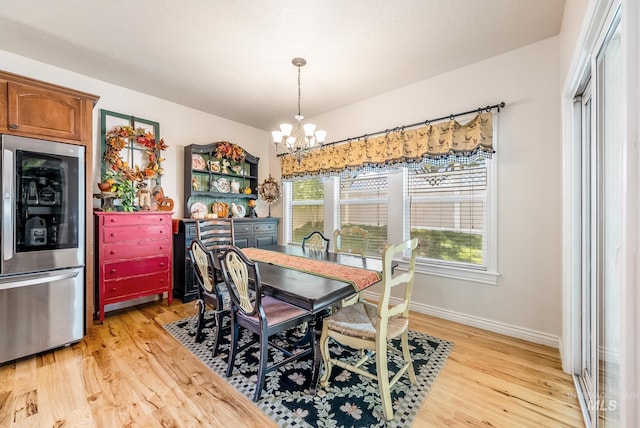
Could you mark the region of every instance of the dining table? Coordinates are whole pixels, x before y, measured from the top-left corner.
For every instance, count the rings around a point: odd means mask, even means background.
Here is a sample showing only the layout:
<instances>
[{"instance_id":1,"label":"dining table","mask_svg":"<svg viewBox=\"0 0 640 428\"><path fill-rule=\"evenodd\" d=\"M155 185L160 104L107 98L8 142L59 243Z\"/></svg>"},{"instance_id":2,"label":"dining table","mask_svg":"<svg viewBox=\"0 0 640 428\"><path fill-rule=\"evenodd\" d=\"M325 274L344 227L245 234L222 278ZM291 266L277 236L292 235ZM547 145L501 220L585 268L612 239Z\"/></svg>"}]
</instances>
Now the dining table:
<instances>
[{"instance_id":1,"label":"dining table","mask_svg":"<svg viewBox=\"0 0 640 428\"><path fill-rule=\"evenodd\" d=\"M382 277L382 259L349 254L310 250L292 245L274 245L258 248L243 248L243 253L249 258L258 263L262 286L265 293L288 303L293 304L309 311L316 315L313 321L309 323L308 330L311 334L320 335L322 318L330 313L330 308L337 306L342 300L379 282ZM314 340L313 361L310 382L310 393L315 393L319 377L321 357L319 340Z\"/></svg>"}]
</instances>

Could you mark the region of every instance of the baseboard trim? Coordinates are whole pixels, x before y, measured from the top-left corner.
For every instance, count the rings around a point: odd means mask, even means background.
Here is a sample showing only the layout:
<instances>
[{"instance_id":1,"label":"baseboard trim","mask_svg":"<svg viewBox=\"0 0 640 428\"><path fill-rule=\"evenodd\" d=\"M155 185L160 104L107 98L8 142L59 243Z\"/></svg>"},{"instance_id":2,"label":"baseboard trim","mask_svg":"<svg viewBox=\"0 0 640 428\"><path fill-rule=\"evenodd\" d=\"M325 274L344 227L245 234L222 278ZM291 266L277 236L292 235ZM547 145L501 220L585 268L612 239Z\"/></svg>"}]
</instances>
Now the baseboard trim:
<instances>
[{"instance_id":1,"label":"baseboard trim","mask_svg":"<svg viewBox=\"0 0 640 428\"><path fill-rule=\"evenodd\" d=\"M420 313L432 316L497 333L558 349L560 348L560 337L524 328L469 315L420 303L412 302L410 306L410 310ZM379 297L379 293L367 291L363 291L364 298L377 301ZM399 303L399 299L392 297L390 300L393 305Z\"/></svg>"}]
</instances>

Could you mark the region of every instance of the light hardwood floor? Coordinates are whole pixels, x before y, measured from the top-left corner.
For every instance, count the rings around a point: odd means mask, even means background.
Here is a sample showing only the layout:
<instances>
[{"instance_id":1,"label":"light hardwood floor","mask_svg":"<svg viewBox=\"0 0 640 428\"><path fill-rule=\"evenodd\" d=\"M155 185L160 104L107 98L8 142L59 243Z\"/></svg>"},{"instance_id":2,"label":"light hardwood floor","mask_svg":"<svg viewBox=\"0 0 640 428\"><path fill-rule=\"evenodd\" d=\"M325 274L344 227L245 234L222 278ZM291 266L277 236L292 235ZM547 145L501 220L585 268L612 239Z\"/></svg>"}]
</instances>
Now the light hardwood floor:
<instances>
[{"instance_id":1,"label":"light hardwood floor","mask_svg":"<svg viewBox=\"0 0 640 428\"><path fill-rule=\"evenodd\" d=\"M243 427L276 427L250 400L233 389L163 330L163 324L195 314L194 304L175 302L168 308L165 300L108 313L103 325L96 325L91 334L75 345L0 366L0 427L124 427L180 427L184 426ZM413 427L471 426L494 427L584 427L571 376L561 372L558 350L432 317L413 313L410 328L455 342L453 350L421 408Z\"/></svg>"}]
</instances>

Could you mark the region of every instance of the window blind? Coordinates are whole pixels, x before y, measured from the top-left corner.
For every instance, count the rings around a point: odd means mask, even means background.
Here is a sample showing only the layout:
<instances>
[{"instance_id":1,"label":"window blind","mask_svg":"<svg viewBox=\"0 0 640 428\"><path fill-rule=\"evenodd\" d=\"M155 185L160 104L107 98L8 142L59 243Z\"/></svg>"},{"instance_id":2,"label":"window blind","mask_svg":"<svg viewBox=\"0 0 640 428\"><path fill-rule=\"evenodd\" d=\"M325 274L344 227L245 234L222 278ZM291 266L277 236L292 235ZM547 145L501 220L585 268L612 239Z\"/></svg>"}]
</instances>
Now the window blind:
<instances>
[{"instance_id":1,"label":"window blind","mask_svg":"<svg viewBox=\"0 0 640 428\"><path fill-rule=\"evenodd\" d=\"M292 182L292 187L290 204L291 208L291 221L289 222L291 229L289 236L291 236L294 243L301 243L303 237L315 230L323 232L324 228L324 186L322 180L318 178L310 178L312 179L299 180Z\"/></svg>"},{"instance_id":2,"label":"window blind","mask_svg":"<svg viewBox=\"0 0 640 428\"><path fill-rule=\"evenodd\" d=\"M339 195L340 201L340 227L356 225L368 231L368 242L367 253L373 255L380 255L387 241L388 183L388 172L367 173L351 178L341 178Z\"/></svg>"},{"instance_id":3,"label":"window blind","mask_svg":"<svg viewBox=\"0 0 640 428\"><path fill-rule=\"evenodd\" d=\"M477 267L485 267L486 232L487 167L485 159L470 164L453 164L446 167L424 167L409 171L408 180L410 238L419 237L419 256L436 261L462 263Z\"/></svg>"}]
</instances>

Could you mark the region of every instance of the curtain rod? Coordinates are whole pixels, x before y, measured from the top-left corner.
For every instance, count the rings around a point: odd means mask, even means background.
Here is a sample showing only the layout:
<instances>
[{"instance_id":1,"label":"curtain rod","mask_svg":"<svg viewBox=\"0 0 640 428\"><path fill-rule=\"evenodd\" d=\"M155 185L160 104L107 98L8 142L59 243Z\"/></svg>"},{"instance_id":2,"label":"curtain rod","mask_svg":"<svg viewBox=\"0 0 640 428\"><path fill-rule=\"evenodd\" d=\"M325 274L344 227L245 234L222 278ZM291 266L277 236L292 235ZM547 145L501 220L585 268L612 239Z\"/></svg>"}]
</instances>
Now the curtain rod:
<instances>
[{"instance_id":1,"label":"curtain rod","mask_svg":"<svg viewBox=\"0 0 640 428\"><path fill-rule=\"evenodd\" d=\"M353 137L324 144L321 147L329 146L360 139L382 134L387 134L391 132L395 132L421 125L428 126L431 122L435 122L447 119L453 120L454 118L476 112L479 114L484 111L489 112L495 108L499 112L501 108L505 107L505 102L501 102L494 105L483 107L479 107L476 109L449 115L433 119L429 119L411 124L375 132L373 133L368 133L357 137Z\"/></svg>"}]
</instances>

